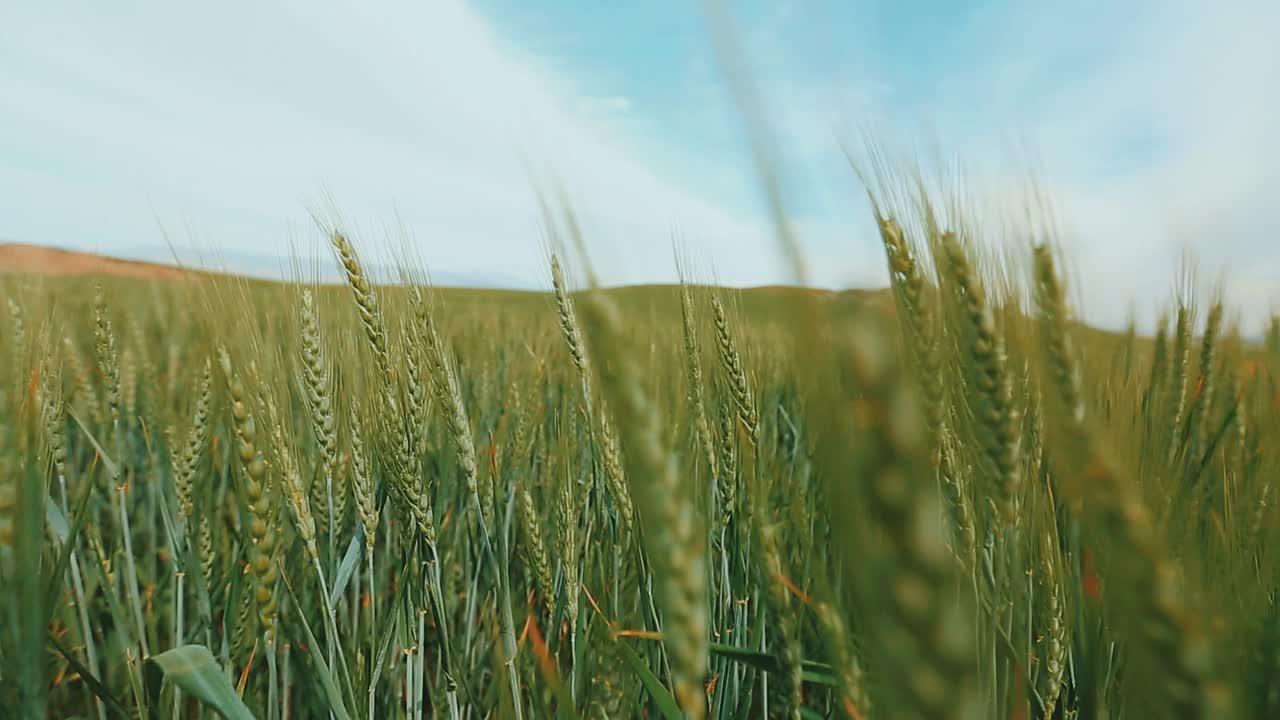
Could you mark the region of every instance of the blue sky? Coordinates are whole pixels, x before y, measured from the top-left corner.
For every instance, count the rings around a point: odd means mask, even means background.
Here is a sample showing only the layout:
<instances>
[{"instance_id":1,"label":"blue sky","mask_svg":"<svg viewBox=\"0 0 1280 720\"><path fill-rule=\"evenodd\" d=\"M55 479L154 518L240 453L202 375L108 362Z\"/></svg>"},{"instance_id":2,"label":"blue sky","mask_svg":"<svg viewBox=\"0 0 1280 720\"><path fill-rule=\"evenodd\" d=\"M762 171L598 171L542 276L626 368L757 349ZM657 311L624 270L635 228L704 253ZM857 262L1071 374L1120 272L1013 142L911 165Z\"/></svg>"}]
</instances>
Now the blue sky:
<instances>
[{"instance_id":1,"label":"blue sky","mask_svg":"<svg viewBox=\"0 0 1280 720\"><path fill-rule=\"evenodd\" d=\"M748 285L785 281L739 121L723 85L701 2L661 0L645 3L389 0L374 3L229 0L223 3L6 3L0 20L0 239L137 255L155 255L165 242L273 257L322 251L310 211L335 205L370 250L408 238L432 272L532 284L545 283L538 217L525 163L561 176L585 219L594 258L611 283L672 280L671 233L677 227L692 256L726 283ZM1211 283L1220 276L1250 325L1280 300L1280 141L1280 54L1270 36L1280 24L1280 4L1270 0L1223 2L924 2L728 1L752 75L762 89L783 162L788 202L819 285L881 285L887 276L860 189L840 150L840 140L859 142L867 129L896 149L933 148L964 166L966 186L996 220L1021 201L1032 179L1051 198L1083 307L1094 322L1119 326L1133 307L1144 322L1170 296L1175 269L1189 251Z\"/></svg>"}]
</instances>

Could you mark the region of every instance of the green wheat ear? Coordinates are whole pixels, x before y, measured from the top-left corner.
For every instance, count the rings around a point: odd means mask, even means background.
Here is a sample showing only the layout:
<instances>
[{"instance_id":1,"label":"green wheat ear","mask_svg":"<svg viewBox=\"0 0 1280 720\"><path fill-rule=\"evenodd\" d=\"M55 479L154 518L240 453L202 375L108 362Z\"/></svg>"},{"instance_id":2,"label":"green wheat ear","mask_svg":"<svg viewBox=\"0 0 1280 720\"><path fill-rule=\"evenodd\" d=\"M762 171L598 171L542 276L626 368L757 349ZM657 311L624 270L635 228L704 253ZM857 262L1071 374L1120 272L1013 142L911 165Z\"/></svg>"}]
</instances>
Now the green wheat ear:
<instances>
[{"instance_id":1,"label":"green wheat ear","mask_svg":"<svg viewBox=\"0 0 1280 720\"><path fill-rule=\"evenodd\" d=\"M1002 524L1009 525L1017 521L1021 478L1020 439L1018 431L1018 412L1012 399L1012 387L1004 338L997 330L989 301L968 250L956 233L944 233L941 238L942 260L947 287L961 320L961 339L967 356L962 361L967 389L971 394L974 429L986 460L996 479L996 504Z\"/></svg>"},{"instance_id":2,"label":"green wheat ear","mask_svg":"<svg viewBox=\"0 0 1280 720\"><path fill-rule=\"evenodd\" d=\"M580 378L582 398L589 423L598 423L600 444L606 480L623 532L628 533L632 532L634 513L631 492L624 474L624 467L618 442L607 407L604 412L595 413L594 406L592 367L588 355L587 345L583 338L573 300L570 296L558 257L553 252L550 257L550 266L559 325L571 358Z\"/></svg>"},{"instance_id":3,"label":"green wheat ear","mask_svg":"<svg viewBox=\"0 0 1280 720\"><path fill-rule=\"evenodd\" d=\"M312 484L312 503L317 511L322 533L337 529L338 513L334 501L339 492L335 487L335 477L339 463L337 421L332 394L332 378L328 360L322 344L319 316L311 290L305 288L302 293L300 313L301 327L302 385L313 432L320 450L322 473Z\"/></svg>"},{"instance_id":4,"label":"green wheat ear","mask_svg":"<svg viewBox=\"0 0 1280 720\"><path fill-rule=\"evenodd\" d=\"M1081 522L1124 549L1127 561L1115 579L1119 590L1130 594L1139 623L1135 632L1147 660L1166 685L1154 701L1177 717L1200 717L1213 712L1222 712L1223 694L1210 680L1213 665L1212 646L1201 630L1197 615L1186 606L1184 594L1178 589L1180 571L1175 561L1167 557L1151 515L1129 479L1121 475L1115 462L1105 453L1086 421L1086 410L1077 403L1075 360L1061 350L1069 346L1066 340L1064 295L1049 248L1042 246L1036 250L1036 301L1044 337L1043 354L1054 384L1050 420L1056 434L1055 463L1062 475L1061 487L1070 506L1081 509Z\"/></svg>"},{"instance_id":5,"label":"green wheat ear","mask_svg":"<svg viewBox=\"0 0 1280 720\"><path fill-rule=\"evenodd\" d=\"M247 516L249 567L254 579L254 599L258 612L258 622L263 634L269 638L273 636L279 609L276 593L278 572L271 558L276 549L277 533L273 526L272 501L274 486L269 484L267 467L258 445L257 421L248 404L247 394L226 347L218 347L219 363L226 381L234 429L238 442L235 452L244 474L242 497Z\"/></svg>"},{"instance_id":6,"label":"green wheat ear","mask_svg":"<svg viewBox=\"0 0 1280 720\"><path fill-rule=\"evenodd\" d=\"M195 488L202 457L210 435L210 424L209 417L212 394L212 366L207 357L202 368L197 394L197 398L186 442L177 449L172 459L174 479L179 508L184 525L194 516L195 496Z\"/></svg>"},{"instance_id":7,"label":"green wheat ear","mask_svg":"<svg viewBox=\"0 0 1280 720\"><path fill-rule=\"evenodd\" d=\"M703 383L702 351L694 305L688 284L682 281L680 290L684 354L689 403L694 413L694 421L700 446L703 451L706 464L713 478L719 478L719 467L716 454L716 445L712 438L712 433L704 398Z\"/></svg>"},{"instance_id":8,"label":"green wheat ear","mask_svg":"<svg viewBox=\"0 0 1280 720\"><path fill-rule=\"evenodd\" d=\"M739 418L749 440L753 446L759 441L759 421L754 396L737 347L729 327L729 321L723 303L717 295L712 295L710 301L721 366L725 374Z\"/></svg>"}]
</instances>

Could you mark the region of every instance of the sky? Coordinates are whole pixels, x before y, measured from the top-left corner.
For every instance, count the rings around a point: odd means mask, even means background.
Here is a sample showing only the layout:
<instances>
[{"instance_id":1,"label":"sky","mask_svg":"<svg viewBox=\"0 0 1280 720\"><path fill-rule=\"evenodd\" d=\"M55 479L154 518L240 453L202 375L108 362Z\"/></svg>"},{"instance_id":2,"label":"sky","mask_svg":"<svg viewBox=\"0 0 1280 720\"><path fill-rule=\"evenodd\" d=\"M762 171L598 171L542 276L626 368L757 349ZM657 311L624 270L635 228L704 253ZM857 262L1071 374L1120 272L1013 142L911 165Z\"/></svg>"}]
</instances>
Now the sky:
<instances>
[{"instance_id":1,"label":"sky","mask_svg":"<svg viewBox=\"0 0 1280 720\"><path fill-rule=\"evenodd\" d=\"M337 213L372 258L406 241L434 276L484 284L544 287L548 278L534 180L558 179L583 221L593 263L608 284L673 281L673 236L704 277L739 286L791 282L769 219L744 127L714 50L707 7L695 0L630 3L494 0L166 3L18 2L0 8L0 239L141 257L162 257L167 243L250 258L268 274L291 253L325 254L315 216ZM787 205L816 286L882 286L888 279L865 194L841 147L859 152L870 138L904 158L921 157L963 171L963 184L997 226L1035 188L1047 201L1085 319L1114 328L1133 316L1146 328L1175 292L1178 267L1192 257L1205 288L1222 287L1249 332L1280 303L1280 53L1272 39L1280 14L1275 0L984 1L726 0L748 75L762 95Z\"/></svg>"}]
</instances>

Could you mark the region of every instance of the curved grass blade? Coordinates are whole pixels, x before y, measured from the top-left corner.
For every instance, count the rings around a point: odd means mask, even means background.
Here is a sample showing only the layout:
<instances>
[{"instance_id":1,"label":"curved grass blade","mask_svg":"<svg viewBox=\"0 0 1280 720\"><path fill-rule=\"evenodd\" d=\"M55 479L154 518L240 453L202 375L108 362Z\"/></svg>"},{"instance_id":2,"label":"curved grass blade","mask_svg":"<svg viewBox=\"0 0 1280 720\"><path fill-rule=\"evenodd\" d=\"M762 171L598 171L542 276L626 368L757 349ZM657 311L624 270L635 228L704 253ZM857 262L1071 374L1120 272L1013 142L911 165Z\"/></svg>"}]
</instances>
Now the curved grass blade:
<instances>
[{"instance_id":1,"label":"curved grass blade","mask_svg":"<svg viewBox=\"0 0 1280 720\"><path fill-rule=\"evenodd\" d=\"M62 583L71 555L88 514L88 510L95 483L84 477L79 496L76 500L72 518L65 535L60 540L61 544L53 570L47 579L46 598L46 615L44 625L47 625L57 604L57 599L62 590ZM84 425L74 414L70 413L92 442L110 468L115 468Z\"/></svg>"},{"instance_id":2,"label":"curved grass blade","mask_svg":"<svg viewBox=\"0 0 1280 720\"><path fill-rule=\"evenodd\" d=\"M750 666L765 672L778 673L784 670L782 663L774 656L766 653L712 642L710 649L712 653ZM802 660L802 678L807 682L834 687L839 684L831 667L827 664L814 661Z\"/></svg>"},{"instance_id":3,"label":"curved grass blade","mask_svg":"<svg viewBox=\"0 0 1280 720\"><path fill-rule=\"evenodd\" d=\"M287 592L297 608L298 612L296 616L307 640L307 648L317 676L330 703L330 710L337 720L351 720L347 708L347 702L334 679L331 669L326 662L323 654L306 617L305 612L283 568L281 568L281 573Z\"/></svg>"},{"instance_id":4,"label":"curved grass blade","mask_svg":"<svg viewBox=\"0 0 1280 720\"><path fill-rule=\"evenodd\" d=\"M383 614L383 627L378 634L380 650L374 662L368 690L371 692L380 679L398 621L398 614L394 610L401 600L412 563L406 563L396 583L396 589L389 604L391 611Z\"/></svg>"},{"instance_id":5,"label":"curved grass blade","mask_svg":"<svg viewBox=\"0 0 1280 720\"><path fill-rule=\"evenodd\" d=\"M779 658L767 653L719 643L710 643L709 648L711 653L768 673L780 673L785 669ZM836 687L839 683L830 665L816 661L802 660L802 679L807 682L825 686ZM662 641L661 633L653 633L645 635L632 635L640 640Z\"/></svg>"},{"instance_id":6,"label":"curved grass blade","mask_svg":"<svg viewBox=\"0 0 1280 720\"><path fill-rule=\"evenodd\" d=\"M48 639L53 648L79 677L93 694L116 714L121 717L129 717L133 715L110 692L92 672L77 659L50 633Z\"/></svg>"},{"instance_id":7,"label":"curved grass blade","mask_svg":"<svg viewBox=\"0 0 1280 720\"><path fill-rule=\"evenodd\" d=\"M359 532L352 537L338 570L330 595L330 607L336 607L360 560L361 536Z\"/></svg>"},{"instance_id":8,"label":"curved grass blade","mask_svg":"<svg viewBox=\"0 0 1280 720\"><path fill-rule=\"evenodd\" d=\"M28 463L20 479L19 500L13 546L16 556L16 576L13 580L13 597L0 596L0 601L17 611L6 617L15 619L16 652L5 657L6 666L12 666L15 672L20 717L46 717L48 707L48 684L43 637L54 608L40 592L39 580L45 522L41 499L46 494L41 472L47 469L36 463Z\"/></svg>"},{"instance_id":9,"label":"curved grass blade","mask_svg":"<svg viewBox=\"0 0 1280 720\"><path fill-rule=\"evenodd\" d=\"M148 694L155 699L159 697L162 681L168 681L188 695L196 698L228 720L254 720L254 716L236 693L223 669L216 661L207 647L200 645L184 645L150 657L145 664L145 674Z\"/></svg>"},{"instance_id":10,"label":"curved grass blade","mask_svg":"<svg viewBox=\"0 0 1280 720\"><path fill-rule=\"evenodd\" d=\"M45 507L46 523L49 529L53 531L59 544L65 544L70 533L70 526L65 516L51 496L45 496Z\"/></svg>"},{"instance_id":11,"label":"curved grass blade","mask_svg":"<svg viewBox=\"0 0 1280 720\"><path fill-rule=\"evenodd\" d=\"M617 640L622 655L648 692L661 713L666 720L683 720L684 715L673 696L652 671L644 660L622 640Z\"/></svg>"},{"instance_id":12,"label":"curved grass blade","mask_svg":"<svg viewBox=\"0 0 1280 720\"><path fill-rule=\"evenodd\" d=\"M68 413L81 429L84 433L101 459L107 472L111 477L115 477L119 475L119 470L118 466L112 459L96 438L75 412L68 410Z\"/></svg>"}]
</instances>

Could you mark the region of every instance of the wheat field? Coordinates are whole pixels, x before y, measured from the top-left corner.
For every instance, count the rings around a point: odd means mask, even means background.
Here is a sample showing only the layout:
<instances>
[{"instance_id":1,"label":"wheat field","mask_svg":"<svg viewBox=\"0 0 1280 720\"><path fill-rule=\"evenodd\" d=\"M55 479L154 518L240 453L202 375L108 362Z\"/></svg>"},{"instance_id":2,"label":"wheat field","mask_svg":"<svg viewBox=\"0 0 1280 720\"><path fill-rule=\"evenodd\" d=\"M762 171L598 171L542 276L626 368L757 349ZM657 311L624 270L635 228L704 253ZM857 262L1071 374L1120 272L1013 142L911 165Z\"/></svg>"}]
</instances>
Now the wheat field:
<instances>
[{"instance_id":1,"label":"wheat field","mask_svg":"<svg viewBox=\"0 0 1280 720\"><path fill-rule=\"evenodd\" d=\"M689 275L681 286L600 290L576 245L572 220L551 223L545 294L432 289L424 265L403 260L399 283L373 283L360 256L361 241L332 226L324 231L346 285L259 282L214 274L151 282L0 275L0 673L0 716L20 718L666 718L1266 718L1280 716L1280 622L1274 481L1280 468L1280 318L1261 343L1241 338L1232 310L1215 298L1178 293L1153 337L1095 331L1074 320L1058 247L1028 240L1013 260L991 263L974 228L916 202L875 214L893 286L885 294L722 289Z\"/></svg>"}]
</instances>

